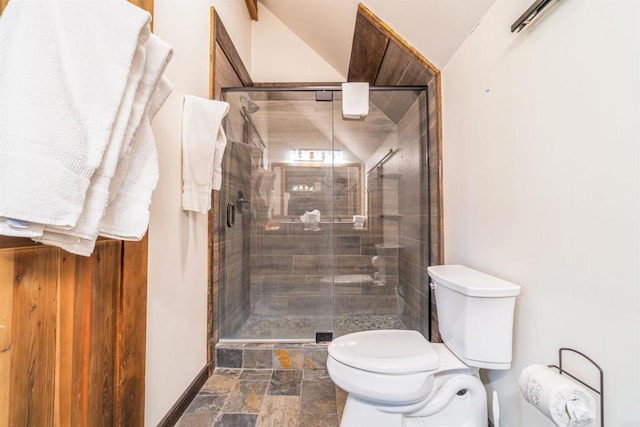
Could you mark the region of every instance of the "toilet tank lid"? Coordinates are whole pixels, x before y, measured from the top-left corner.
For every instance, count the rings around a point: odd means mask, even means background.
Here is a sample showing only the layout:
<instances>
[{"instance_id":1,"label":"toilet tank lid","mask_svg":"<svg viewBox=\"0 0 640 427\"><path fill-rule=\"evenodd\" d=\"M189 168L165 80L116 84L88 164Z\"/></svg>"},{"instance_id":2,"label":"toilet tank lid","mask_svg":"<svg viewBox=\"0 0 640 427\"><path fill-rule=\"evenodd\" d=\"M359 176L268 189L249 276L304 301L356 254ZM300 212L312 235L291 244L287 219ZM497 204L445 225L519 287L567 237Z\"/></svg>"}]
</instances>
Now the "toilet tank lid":
<instances>
[{"instance_id":1,"label":"toilet tank lid","mask_svg":"<svg viewBox=\"0 0 640 427\"><path fill-rule=\"evenodd\" d=\"M427 268L429 276L438 284L443 285L455 291L465 295L479 297L506 297L517 296L520 292L520 286L502 279L483 273L461 265L442 265L438 266L431 266Z\"/></svg>"}]
</instances>

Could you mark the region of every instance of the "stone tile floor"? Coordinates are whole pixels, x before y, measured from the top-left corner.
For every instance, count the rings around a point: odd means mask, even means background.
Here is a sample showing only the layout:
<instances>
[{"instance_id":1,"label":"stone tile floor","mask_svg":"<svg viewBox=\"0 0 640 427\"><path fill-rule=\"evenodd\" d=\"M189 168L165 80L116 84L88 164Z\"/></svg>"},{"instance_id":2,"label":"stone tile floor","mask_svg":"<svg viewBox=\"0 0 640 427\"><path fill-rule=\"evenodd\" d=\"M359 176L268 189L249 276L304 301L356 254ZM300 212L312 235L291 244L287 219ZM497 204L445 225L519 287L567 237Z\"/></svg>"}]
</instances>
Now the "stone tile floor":
<instances>
[{"instance_id":1,"label":"stone tile floor","mask_svg":"<svg viewBox=\"0 0 640 427\"><path fill-rule=\"evenodd\" d=\"M330 379L326 370L268 369L241 369L217 368L202 388L175 426L182 427L199 427L203 426L232 427L338 427L346 396L345 392L336 386Z\"/></svg>"}]
</instances>

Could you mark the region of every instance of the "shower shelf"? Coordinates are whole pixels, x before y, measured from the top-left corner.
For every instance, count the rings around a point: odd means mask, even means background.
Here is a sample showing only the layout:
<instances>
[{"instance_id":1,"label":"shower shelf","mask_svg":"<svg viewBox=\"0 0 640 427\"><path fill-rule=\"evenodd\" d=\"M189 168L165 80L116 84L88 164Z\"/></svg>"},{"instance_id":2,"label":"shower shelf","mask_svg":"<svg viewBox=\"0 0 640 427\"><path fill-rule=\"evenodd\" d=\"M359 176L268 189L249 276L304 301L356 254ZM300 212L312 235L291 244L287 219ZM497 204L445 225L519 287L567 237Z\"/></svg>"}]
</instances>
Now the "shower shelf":
<instances>
[{"instance_id":1,"label":"shower shelf","mask_svg":"<svg viewBox=\"0 0 640 427\"><path fill-rule=\"evenodd\" d=\"M402 214L381 214L379 217L384 220L398 220L402 219L404 215Z\"/></svg>"}]
</instances>

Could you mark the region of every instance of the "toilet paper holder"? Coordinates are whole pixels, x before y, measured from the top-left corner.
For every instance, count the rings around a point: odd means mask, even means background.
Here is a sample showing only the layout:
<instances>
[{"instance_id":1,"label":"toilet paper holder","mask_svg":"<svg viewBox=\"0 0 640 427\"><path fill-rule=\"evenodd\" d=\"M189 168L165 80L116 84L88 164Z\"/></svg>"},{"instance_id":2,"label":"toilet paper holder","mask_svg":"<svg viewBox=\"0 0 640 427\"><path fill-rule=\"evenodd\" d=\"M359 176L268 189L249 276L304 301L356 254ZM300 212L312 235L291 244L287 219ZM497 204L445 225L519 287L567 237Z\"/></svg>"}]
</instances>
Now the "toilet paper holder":
<instances>
[{"instance_id":1,"label":"toilet paper holder","mask_svg":"<svg viewBox=\"0 0 640 427\"><path fill-rule=\"evenodd\" d=\"M564 347L566 348L560 348L558 357L559 361L558 365L548 365L548 367L557 369L561 375L566 375L589 389L599 395L600 407L600 427L604 427L604 376L602 368L592 359L583 353L574 349ZM563 367L563 352L571 352L580 356L585 359L598 370L599 376L599 388L597 389L586 382L570 373L565 369Z\"/></svg>"}]
</instances>

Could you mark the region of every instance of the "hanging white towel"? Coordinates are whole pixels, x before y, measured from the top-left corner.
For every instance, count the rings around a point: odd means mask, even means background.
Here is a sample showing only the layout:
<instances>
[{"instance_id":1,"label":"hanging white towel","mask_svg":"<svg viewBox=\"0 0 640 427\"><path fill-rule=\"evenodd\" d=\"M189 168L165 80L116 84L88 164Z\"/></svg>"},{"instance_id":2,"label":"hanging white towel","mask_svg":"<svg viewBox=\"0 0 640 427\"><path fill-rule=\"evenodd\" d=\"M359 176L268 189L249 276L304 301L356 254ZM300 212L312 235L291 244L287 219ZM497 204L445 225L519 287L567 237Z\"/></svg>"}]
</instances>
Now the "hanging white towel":
<instances>
[{"instance_id":1,"label":"hanging white towel","mask_svg":"<svg viewBox=\"0 0 640 427\"><path fill-rule=\"evenodd\" d=\"M349 82L342 84L342 113L344 118L349 119L360 119L365 117L368 115L369 107L369 82Z\"/></svg>"},{"instance_id":2,"label":"hanging white towel","mask_svg":"<svg viewBox=\"0 0 640 427\"><path fill-rule=\"evenodd\" d=\"M82 211L90 180L101 163L127 91L136 90L130 79L134 54L138 46L147 40L150 14L123 0L92 2L61 0L38 1L30 0L11 0L0 20L0 149L0 216L19 220L68 228L75 226Z\"/></svg>"},{"instance_id":3,"label":"hanging white towel","mask_svg":"<svg viewBox=\"0 0 640 427\"><path fill-rule=\"evenodd\" d=\"M229 103L187 95L184 100L183 110L182 133L183 196L182 201L183 210L187 210L205 213L211 209L211 193L212 189L220 190L222 178L222 161L227 141L222 125L222 121L229 109Z\"/></svg>"},{"instance_id":4,"label":"hanging white towel","mask_svg":"<svg viewBox=\"0 0 640 427\"><path fill-rule=\"evenodd\" d=\"M163 77L152 97L148 108L147 117L140 126L131 145L131 152L128 161L129 167L120 190L115 198L109 205L100 225L100 235L125 240L140 240L147 231L149 219L149 209L152 194L157 184L159 176L158 163L156 147L149 121L153 118L172 90L172 86L167 78Z\"/></svg>"}]
</instances>

